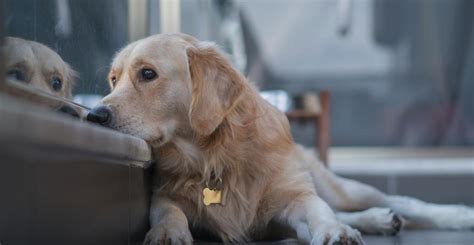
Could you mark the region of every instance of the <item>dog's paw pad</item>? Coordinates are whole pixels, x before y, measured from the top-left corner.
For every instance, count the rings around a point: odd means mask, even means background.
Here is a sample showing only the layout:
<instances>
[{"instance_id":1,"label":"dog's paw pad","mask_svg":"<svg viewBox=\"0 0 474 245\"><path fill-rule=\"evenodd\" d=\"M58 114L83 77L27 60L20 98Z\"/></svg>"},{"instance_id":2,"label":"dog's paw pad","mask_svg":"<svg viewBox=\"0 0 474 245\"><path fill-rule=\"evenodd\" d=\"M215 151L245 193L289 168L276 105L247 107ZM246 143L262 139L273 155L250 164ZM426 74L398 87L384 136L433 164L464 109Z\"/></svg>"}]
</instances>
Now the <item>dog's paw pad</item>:
<instances>
[{"instance_id":1,"label":"dog's paw pad","mask_svg":"<svg viewBox=\"0 0 474 245\"><path fill-rule=\"evenodd\" d=\"M395 235L399 233L403 225L403 221L401 217L397 214L393 213L392 215L392 219L391 223L392 231L387 235Z\"/></svg>"}]
</instances>

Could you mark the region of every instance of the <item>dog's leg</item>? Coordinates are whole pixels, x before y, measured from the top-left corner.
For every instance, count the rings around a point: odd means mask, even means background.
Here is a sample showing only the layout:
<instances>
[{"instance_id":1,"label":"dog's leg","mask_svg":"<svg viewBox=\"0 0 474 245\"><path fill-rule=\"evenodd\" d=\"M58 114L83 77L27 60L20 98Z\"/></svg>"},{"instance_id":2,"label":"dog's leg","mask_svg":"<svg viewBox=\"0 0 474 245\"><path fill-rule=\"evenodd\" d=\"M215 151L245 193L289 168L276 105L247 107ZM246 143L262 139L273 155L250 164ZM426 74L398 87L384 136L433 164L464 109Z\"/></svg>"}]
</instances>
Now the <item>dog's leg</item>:
<instances>
[{"instance_id":1,"label":"dog's leg","mask_svg":"<svg viewBox=\"0 0 474 245\"><path fill-rule=\"evenodd\" d=\"M316 245L329 244L363 244L361 236L359 232L342 223L338 222L335 215L329 206L321 199L315 195L310 195L293 200L281 213L277 218L277 219L295 230L299 240Z\"/></svg>"},{"instance_id":2,"label":"dog's leg","mask_svg":"<svg viewBox=\"0 0 474 245\"><path fill-rule=\"evenodd\" d=\"M367 234L374 234L395 235L400 231L404 224L398 214L389 209L387 195L370 186L353 180L347 179L337 176L325 169L324 178L328 181L327 184L321 183L322 179L315 180L317 190L324 200L328 201L329 205L336 210L341 211L349 211L354 213L337 212L339 220Z\"/></svg>"},{"instance_id":3,"label":"dog's leg","mask_svg":"<svg viewBox=\"0 0 474 245\"><path fill-rule=\"evenodd\" d=\"M313 149L306 149L301 146L297 146L294 159L300 163L310 174L319 196L324 200L334 209L340 211L360 211L375 207L381 207L386 206L386 195L375 188L371 186L363 184L359 182L343 178L336 175L319 162L315 154Z\"/></svg>"},{"instance_id":4,"label":"dog's leg","mask_svg":"<svg viewBox=\"0 0 474 245\"><path fill-rule=\"evenodd\" d=\"M474 208L462 205L443 205L424 202L415 198L398 196L391 196L383 193L368 185L333 175L331 182L333 187L327 185L322 188L333 188L334 192L326 194L331 191L326 190L319 193L320 186L316 187L318 192L334 209L344 211L358 211L368 209L374 207L384 207L393 210L396 214L401 215L406 222L403 224L410 228L452 229L474 229Z\"/></svg>"},{"instance_id":5,"label":"dog's leg","mask_svg":"<svg viewBox=\"0 0 474 245\"><path fill-rule=\"evenodd\" d=\"M452 229L474 229L474 208L462 205L443 205L424 202L415 198L398 196L393 196L387 195L368 185L355 181L332 175L326 185L320 183L316 185L319 194L334 209L342 211L359 211L368 209L374 207L384 207L393 210L396 214L401 215L406 222L403 224L410 228Z\"/></svg>"},{"instance_id":6,"label":"dog's leg","mask_svg":"<svg viewBox=\"0 0 474 245\"><path fill-rule=\"evenodd\" d=\"M388 208L371 208L364 211L356 212L336 212L336 215L339 221L348 225L366 234L394 235L398 233L402 227L403 222L401 217Z\"/></svg>"},{"instance_id":7,"label":"dog's leg","mask_svg":"<svg viewBox=\"0 0 474 245\"><path fill-rule=\"evenodd\" d=\"M474 208L461 205L443 205L427 203L414 198L397 196L390 196L385 194L373 187L356 181L337 176L318 161L313 150L307 150L302 147L298 147L296 159L300 161L311 174L314 183L319 196L329 204L334 209L340 211L361 211L375 207L383 207L392 209L395 213L401 215L408 227L413 227L443 229L474 229Z\"/></svg>"},{"instance_id":8,"label":"dog's leg","mask_svg":"<svg viewBox=\"0 0 474 245\"><path fill-rule=\"evenodd\" d=\"M148 245L149 244L192 244L193 240L188 227L188 222L186 217L182 210L174 203L165 197L152 196L152 203L150 209L150 220L151 228L146 237L144 244Z\"/></svg>"},{"instance_id":9,"label":"dog's leg","mask_svg":"<svg viewBox=\"0 0 474 245\"><path fill-rule=\"evenodd\" d=\"M457 230L468 229L474 229L474 208L462 205L445 205L429 203L410 197L398 196L387 196L388 205L386 205L407 220L407 227L412 228L450 229Z\"/></svg>"}]
</instances>

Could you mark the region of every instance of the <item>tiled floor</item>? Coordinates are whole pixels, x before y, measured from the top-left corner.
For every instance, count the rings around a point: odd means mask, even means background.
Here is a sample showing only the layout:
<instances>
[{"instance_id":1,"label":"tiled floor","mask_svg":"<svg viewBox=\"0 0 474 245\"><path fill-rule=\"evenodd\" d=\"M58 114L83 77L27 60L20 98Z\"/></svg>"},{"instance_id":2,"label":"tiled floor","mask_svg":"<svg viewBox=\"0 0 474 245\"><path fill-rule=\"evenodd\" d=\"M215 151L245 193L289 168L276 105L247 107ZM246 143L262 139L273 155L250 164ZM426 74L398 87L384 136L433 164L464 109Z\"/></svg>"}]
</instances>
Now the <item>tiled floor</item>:
<instances>
[{"instance_id":1,"label":"tiled floor","mask_svg":"<svg viewBox=\"0 0 474 245\"><path fill-rule=\"evenodd\" d=\"M442 231L420 230L418 231L404 231L396 236L391 237L375 236L364 236L364 242L368 245L474 245L474 231ZM287 245L294 244L300 244L295 240L283 240L285 241L249 243L249 244L260 245L269 244L278 245L283 244ZM201 242L196 244L206 245L217 244L219 243L205 243Z\"/></svg>"},{"instance_id":2,"label":"tiled floor","mask_svg":"<svg viewBox=\"0 0 474 245\"><path fill-rule=\"evenodd\" d=\"M365 241L367 245L432 245L474 245L474 231L441 231L421 230L418 231L404 231L398 235L393 237L365 236Z\"/></svg>"}]
</instances>

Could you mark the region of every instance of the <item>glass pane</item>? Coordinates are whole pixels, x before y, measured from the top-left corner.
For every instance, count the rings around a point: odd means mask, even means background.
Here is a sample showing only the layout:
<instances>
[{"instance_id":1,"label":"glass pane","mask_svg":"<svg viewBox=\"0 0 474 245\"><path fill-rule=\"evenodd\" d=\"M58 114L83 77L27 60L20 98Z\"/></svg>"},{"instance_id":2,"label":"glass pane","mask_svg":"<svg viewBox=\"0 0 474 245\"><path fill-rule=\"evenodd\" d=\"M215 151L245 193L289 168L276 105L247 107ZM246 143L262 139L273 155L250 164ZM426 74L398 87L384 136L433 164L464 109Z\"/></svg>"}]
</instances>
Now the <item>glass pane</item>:
<instances>
[{"instance_id":1,"label":"glass pane","mask_svg":"<svg viewBox=\"0 0 474 245\"><path fill-rule=\"evenodd\" d=\"M462 0L445 1L441 0L423 1L367 0L347 1L325 0L224 0L180 0L178 13L179 29L200 39L215 42L230 55L233 64L263 91L279 90L274 97L263 94L284 110L291 110L300 105L305 94L329 91L331 95L331 132L332 144L338 146L363 146L386 145L405 146L474 145L474 107L472 103L473 79L473 2ZM171 13L173 9L163 9L160 0L46 0L40 1L8 0L5 22L7 35L39 42L49 47L77 72L72 94L76 101L91 106L102 96L108 93L106 77L113 55L130 41L162 32L162 13ZM313 127L294 124L292 130L296 140L309 145L314 144ZM40 85L51 90L57 81L51 76ZM8 76L17 80L27 75L10 68ZM62 82L71 81L63 78Z\"/></svg>"},{"instance_id":2,"label":"glass pane","mask_svg":"<svg viewBox=\"0 0 474 245\"><path fill-rule=\"evenodd\" d=\"M65 90L71 85L73 95L86 94L93 94L104 95L109 91L106 79L111 58L115 52L128 42L128 2L124 0L86 0L82 1L56 0L33 1L27 0L8 0L7 4L6 25L6 35L22 39L7 39L7 59L10 65L8 77L30 83L39 88L60 96L66 95L57 91L59 84L60 79ZM58 54L76 73L66 71L59 57L56 57L54 53ZM53 72L56 75L48 75ZM50 50L42 45L48 46ZM48 65L43 64L45 61Z\"/></svg>"}]
</instances>

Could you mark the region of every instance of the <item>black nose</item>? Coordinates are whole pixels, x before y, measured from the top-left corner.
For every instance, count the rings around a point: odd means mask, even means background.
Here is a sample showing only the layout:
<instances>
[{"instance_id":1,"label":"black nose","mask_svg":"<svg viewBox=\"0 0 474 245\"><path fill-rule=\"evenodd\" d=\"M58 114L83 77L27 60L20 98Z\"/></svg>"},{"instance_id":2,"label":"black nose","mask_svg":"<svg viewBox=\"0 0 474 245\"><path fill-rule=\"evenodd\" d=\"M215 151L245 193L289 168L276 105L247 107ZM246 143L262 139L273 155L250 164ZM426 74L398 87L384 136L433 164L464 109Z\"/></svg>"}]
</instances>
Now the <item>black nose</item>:
<instances>
[{"instance_id":1,"label":"black nose","mask_svg":"<svg viewBox=\"0 0 474 245\"><path fill-rule=\"evenodd\" d=\"M91 122L100 124L106 126L110 123L111 119L111 112L109 108L105 106L98 106L96 107L95 107L89 112L87 116L87 120Z\"/></svg>"}]
</instances>

